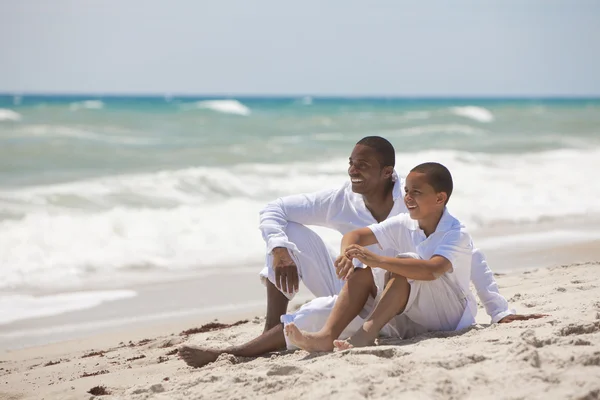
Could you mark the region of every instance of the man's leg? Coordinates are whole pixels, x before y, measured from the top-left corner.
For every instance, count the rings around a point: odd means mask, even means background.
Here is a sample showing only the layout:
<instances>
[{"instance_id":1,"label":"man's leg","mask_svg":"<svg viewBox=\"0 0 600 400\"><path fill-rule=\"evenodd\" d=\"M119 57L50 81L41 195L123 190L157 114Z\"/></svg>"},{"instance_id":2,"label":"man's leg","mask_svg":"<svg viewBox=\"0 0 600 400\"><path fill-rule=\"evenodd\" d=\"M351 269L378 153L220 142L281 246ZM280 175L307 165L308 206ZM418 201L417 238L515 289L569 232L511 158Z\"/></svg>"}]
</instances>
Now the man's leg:
<instances>
[{"instance_id":1,"label":"man's leg","mask_svg":"<svg viewBox=\"0 0 600 400\"><path fill-rule=\"evenodd\" d=\"M269 280L265 280L265 284L267 288L267 309L265 325L263 333L266 333L275 327L281 324L280 319L281 315L286 314L289 301L287 297Z\"/></svg>"},{"instance_id":2,"label":"man's leg","mask_svg":"<svg viewBox=\"0 0 600 400\"><path fill-rule=\"evenodd\" d=\"M337 255L334 250L328 247L319 235L310 229L300 224L289 222L285 230L289 241L295 244L299 251L290 251L290 255L296 264L300 278L306 288L316 297L324 297L337 295L343 287L344 282L337 277L333 263ZM267 287L267 312L264 332L268 331L280 323L280 316L286 313L288 304L293 295L282 293L275 285L275 275L272 264L272 257L268 256L266 266L260 274L263 281Z\"/></svg>"},{"instance_id":3,"label":"man's leg","mask_svg":"<svg viewBox=\"0 0 600 400\"><path fill-rule=\"evenodd\" d=\"M213 349L196 346L182 346L179 350L180 357L189 365L195 367L201 367L209 363L216 361L220 354L225 353L243 357L255 357L269 352L286 349L286 344L283 329L283 324L280 323L268 331L262 334L256 338L240 346L234 346L226 349L220 350Z\"/></svg>"},{"instance_id":4,"label":"man's leg","mask_svg":"<svg viewBox=\"0 0 600 400\"><path fill-rule=\"evenodd\" d=\"M405 277L390 273L391 277L387 284L380 300L376 306L372 314L365 322L360 330L347 340L335 340L334 344L336 348L342 350L353 347L360 347L372 345L377 337L381 329L393 318L397 315L403 312L407 304L411 290L410 285Z\"/></svg>"},{"instance_id":5,"label":"man's leg","mask_svg":"<svg viewBox=\"0 0 600 400\"><path fill-rule=\"evenodd\" d=\"M331 313L322 329L315 333L308 332L300 330L293 322L285 326L285 331L291 343L303 349L309 351L331 351L333 348L333 341L338 338L344 330L359 314L364 307L370 295L375 297L377 290L374 281L372 272L370 268L356 269L344 286L337 299Z\"/></svg>"}]
</instances>

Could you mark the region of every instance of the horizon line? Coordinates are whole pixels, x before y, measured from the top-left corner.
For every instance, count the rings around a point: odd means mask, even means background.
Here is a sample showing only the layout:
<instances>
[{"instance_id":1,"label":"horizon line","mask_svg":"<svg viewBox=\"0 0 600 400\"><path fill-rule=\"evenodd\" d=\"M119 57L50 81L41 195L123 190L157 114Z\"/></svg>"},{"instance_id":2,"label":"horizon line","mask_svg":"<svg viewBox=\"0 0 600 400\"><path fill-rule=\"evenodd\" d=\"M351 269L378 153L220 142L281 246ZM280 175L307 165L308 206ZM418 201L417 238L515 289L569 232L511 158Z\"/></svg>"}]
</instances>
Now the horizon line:
<instances>
[{"instance_id":1,"label":"horizon line","mask_svg":"<svg viewBox=\"0 0 600 400\"><path fill-rule=\"evenodd\" d=\"M335 94L258 94L212 93L172 93L168 92L160 93L121 93L113 92L103 93L93 92L89 93L81 92L32 92L0 91L0 97L93 97L97 98L110 97L137 98L203 98L226 99L246 98L247 99L292 99L301 98L324 99L379 99L432 100L437 99L441 100L446 99L458 100L462 99L469 100L518 100L541 99L539 100L579 99L600 100L600 94L594 95L567 95L563 94L547 95L519 94L521 95L440 95L394 95L360 94L347 95Z\"/></svg>"}]
</instances>

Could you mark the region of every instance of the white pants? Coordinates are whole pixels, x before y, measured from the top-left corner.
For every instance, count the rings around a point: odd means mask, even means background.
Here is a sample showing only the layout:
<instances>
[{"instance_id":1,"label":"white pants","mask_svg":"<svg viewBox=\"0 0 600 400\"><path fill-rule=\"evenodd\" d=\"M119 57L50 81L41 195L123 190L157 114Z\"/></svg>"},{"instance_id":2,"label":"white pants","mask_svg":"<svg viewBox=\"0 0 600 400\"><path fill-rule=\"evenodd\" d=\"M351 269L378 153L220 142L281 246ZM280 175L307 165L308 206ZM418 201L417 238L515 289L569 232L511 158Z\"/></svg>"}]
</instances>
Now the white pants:
<instances>
[{"instance_id":1,"label":"white pants","mask_svg":"<svg viewBox=\"0 0 600 400\"><path fill-rule=\"evenodd\" d=\"M289 222L286 227L285 231L289 241L293 242L299 251L288 250L297 267L300 279L309 291L316 297L324 297L337 295L341 290L345 282L337 277L335 271L334 262L339 252L326 245L320 236L310 229L303 225L291 222ZM276 286L275 281L275 273L273 267L273 257L270 253L267 257L265 268L261 271L260 276L263 283L267 279ZM294 298L294 293L288 293L282 292L289 299Z\"/></svg>"}]
</instances>

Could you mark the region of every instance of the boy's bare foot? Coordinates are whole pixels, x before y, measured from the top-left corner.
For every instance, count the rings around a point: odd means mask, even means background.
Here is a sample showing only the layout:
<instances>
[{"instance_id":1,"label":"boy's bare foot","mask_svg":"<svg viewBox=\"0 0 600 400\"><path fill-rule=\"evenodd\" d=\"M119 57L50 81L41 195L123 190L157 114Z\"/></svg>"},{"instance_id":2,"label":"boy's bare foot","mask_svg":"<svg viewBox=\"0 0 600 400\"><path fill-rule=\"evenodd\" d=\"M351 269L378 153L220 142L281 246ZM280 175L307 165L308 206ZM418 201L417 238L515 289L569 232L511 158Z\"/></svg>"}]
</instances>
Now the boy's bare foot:
<instances>
[{"instance_id":1,"label":"boy's bare foot","mask_svg":"<svg viewBox=\"0 0 600 400\"><path fill-rule=\"evenodd\" d=\"M220 351L203 348L196 346L186 346L179 347L179 351L178 353L183 360L189 365L193 367L201 367L212 362L216 361L219 356L222 352Z\"/></svg>"},{"instance_id":2,"label":"boy's bare foot","mask_svg":"<svg viewBox=\"0 0 600 400\"><path fill-rule=\"evenodd\" d=\"M323 336L316 333L301 331L295 324L291 323L285 326L285 333L292 343L302 349L311 352L318 352L333 351L333 340L328 336Z\"/></svg>"},{"instance_id":3,"label":"boy's bare foot","mask_svg":"<svg viewBox=\"0 0 600 400\"><path fill-rule=\"evenodd\" d=\"M335 348L334 350L337 351L341 351L353 348L354 346L348 341L350 340L335 340L333 343L333 344Z\"/></svg>"},{"instance_id":4,"label":"boy's bare foot","mask_svg":"<svg viewBox=\"0 0 600 400\"><path fill-rule=\"evenodd\" d=\"M334 345L337 350L344 350L356 347L374 346L375 342L370 336L367 332L361 329L351 337L346 340L338 340L334 341Z\"/></svg>"}]
</instances>

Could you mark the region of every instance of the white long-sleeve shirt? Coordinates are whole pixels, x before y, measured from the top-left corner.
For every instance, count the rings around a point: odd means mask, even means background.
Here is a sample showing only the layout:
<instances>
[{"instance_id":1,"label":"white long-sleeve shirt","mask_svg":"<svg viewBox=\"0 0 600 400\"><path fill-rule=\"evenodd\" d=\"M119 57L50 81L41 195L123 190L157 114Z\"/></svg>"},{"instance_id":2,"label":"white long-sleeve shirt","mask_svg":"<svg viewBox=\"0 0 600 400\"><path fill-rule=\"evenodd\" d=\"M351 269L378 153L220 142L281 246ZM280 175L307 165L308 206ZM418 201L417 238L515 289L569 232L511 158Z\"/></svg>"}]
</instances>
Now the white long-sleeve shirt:
<instances>
[{"instance_id":1,"label":"white long-sleeve shirt","mask_svg":"<svg viewBox=\"0 0 600 400\"><path fill-rule=\"evenodd\" d=\"M313 193L293 195L280 198L267 204L265 208L260 212L260 224L259 228L266 243L268 254L276 247L283 247L297 251L295 244L289 241L285 232L285 228L288 222L326 227L336 230L342 234L377 223L371 212L367 209L362 195L353 192L349 181L339 188L325 190ZM474 250L471 271L471 278L478 295L494 324L507 315L514 314L514 310L509 310L507 301L498 291L498 287L484 257L479 251ZM388 218L399 214L408 212L403 200L404 179L396 178L392 193L394 204ZM397 251L390 249L381 250L377 245L369 246L370 250L380 255L392 257L396 255Z\"/></svg>"}]
</instances>

